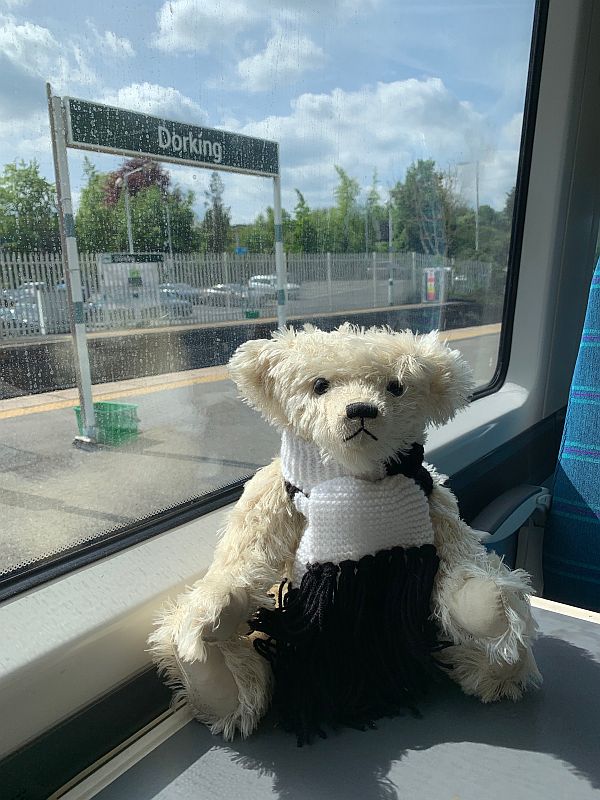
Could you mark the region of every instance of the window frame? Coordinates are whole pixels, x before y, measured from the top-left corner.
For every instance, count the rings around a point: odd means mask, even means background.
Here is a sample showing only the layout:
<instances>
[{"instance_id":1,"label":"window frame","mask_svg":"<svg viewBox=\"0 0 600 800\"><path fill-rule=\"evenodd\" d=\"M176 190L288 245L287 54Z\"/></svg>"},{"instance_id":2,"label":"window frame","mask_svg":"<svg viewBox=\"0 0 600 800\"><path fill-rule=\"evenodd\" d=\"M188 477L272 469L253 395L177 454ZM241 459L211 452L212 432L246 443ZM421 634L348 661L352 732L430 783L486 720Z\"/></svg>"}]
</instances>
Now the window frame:
<instances>
[{"instance_id":1,"label":"window frame","mask_svg":"<svg viewBox=\"0 0 600 800\"><path fill-rule=\"evenodd\" d=\"M95 562L153 537L166 530L236 501L240 496L244 484L252 475L247 475L233 483L144 518L115 532L103 533L84 543L38 559L30 564L22 566L0 576L0 603L4 600L66 574L70 571ZM528 192L531 159L535 130L549 4L549 0L536 0L532 32L514 203L499 347L495 370L491 382L474 393L473 401L498 392L504 383L508 371ZM269 275L251 276L251 280L268 288Z\"/></svg>"}]
</instances>

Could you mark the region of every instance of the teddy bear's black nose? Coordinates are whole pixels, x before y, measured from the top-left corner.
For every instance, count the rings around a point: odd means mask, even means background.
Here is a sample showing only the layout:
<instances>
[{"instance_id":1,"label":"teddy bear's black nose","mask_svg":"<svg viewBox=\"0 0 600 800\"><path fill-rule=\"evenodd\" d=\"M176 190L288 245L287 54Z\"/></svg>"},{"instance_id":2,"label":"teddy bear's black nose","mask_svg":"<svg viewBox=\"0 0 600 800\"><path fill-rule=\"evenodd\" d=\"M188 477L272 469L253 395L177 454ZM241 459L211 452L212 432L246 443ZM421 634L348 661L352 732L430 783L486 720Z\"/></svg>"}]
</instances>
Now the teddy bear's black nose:
<instances>
[{"instance_id":1,"label":"teddy bear's black nose","mask_svg":"<svg viewBox=\"0 0 600 800\"><path fill-rule=\"evenodd\" d=\"M376 405L365 403L351 403L346 406L346 414L349 419L363 418L376 418L378 414L378 409Z\"/></svg>"}]
</instances>

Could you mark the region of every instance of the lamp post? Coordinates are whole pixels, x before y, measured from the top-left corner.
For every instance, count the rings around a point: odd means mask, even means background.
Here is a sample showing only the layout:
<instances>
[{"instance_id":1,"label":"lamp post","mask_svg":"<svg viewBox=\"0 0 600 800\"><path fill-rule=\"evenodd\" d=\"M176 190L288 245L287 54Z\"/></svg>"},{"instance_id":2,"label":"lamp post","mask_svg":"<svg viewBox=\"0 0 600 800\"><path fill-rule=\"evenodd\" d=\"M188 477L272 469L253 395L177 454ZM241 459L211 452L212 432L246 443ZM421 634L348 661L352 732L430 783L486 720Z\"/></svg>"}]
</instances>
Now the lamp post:
<instances>
[{"instance_id":1,"label":"lamp post","mask_svg":"<svg viewBox=\"0 0 600 800\"><path fill-rule=\"evenodd\" d=\"M475 166L475 191L476 195L475 200L476 200L475 207L475 249L476 253L479 253L479 167L480 163L477 159L475 162L467 161L457 162L457 166L468 166L474 164Z\"/></svg>"},{"instance_id":2,"label":"lamp post","mask_svg":"<svg viewBox=\"0 0 600 800\"><path fill-rule=\"evenodd\" d=\"M125 205L129 253L133 254L134 250L131 215L129 189L128 180L131 175L144 170L148 168L148 163L144 163L144 164L130 171L124 173L122 177L118 178L115 182L116 187L122 185L124 189Z\"/></svg>"}]
</instances>

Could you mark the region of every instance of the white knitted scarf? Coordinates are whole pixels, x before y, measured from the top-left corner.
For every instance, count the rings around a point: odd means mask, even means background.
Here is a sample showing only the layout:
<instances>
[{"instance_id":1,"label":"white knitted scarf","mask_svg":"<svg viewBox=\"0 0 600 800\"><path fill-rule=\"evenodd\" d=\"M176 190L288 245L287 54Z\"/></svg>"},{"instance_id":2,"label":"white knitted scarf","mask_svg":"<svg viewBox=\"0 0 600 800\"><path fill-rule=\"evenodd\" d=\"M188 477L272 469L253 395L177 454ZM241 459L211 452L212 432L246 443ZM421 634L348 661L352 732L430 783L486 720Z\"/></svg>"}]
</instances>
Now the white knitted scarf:
<instances>
[{"instance_id":1,"label":"white knitted scarf","mask_svg":"<svg viewBox=\"0 0 600 800\"><path fill-rule=\"evenodd\" d=\"M308 519L295 558L293 581L298 586L308 564L332 562L338 564L345 560L357 560L366 555L397 546L410 547L433 543L433 530L430 518L428 501L423 491L413 479L402 475L386 476L385 463L375 465L372 474L358 479L336 462L322 459L319 449L312 443L300 439L290 429L285 429L282 436L281 457L283 479L299 490L294 495L293 501L297 509Z\"/></svg>"}]
</instances>

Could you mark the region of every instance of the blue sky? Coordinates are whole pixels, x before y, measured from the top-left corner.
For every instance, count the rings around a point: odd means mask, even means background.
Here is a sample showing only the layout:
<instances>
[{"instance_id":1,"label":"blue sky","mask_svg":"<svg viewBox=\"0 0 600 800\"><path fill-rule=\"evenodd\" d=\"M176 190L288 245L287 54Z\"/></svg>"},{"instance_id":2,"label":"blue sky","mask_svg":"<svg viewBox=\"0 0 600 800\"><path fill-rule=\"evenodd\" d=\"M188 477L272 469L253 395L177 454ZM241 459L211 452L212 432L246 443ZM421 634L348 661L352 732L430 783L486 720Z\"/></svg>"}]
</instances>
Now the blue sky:
<instances>
[{"instance_id":1,"label":"blue sky","mask_svg":"<svg viewBox=\"0 0 600 800\"><path fill-rule=\"evenodd\" d=\"M480 160L480 200L500 208L515 180L533 15L533 0L496 1L404 0L172 0L165 2L110 0L100 3L89 0L0 0L0 164L19 158L37 158L45 175L53 177L45 98L45 81L50 79L56 92L280 141L283 205L291 211L295 203L294 188L302 190L310 206L330 205L336 180L334 164L342 165L367 190L376 168L383 197L416 158L434 158L442 169L451 171L467 202L474 203L474 162ZM273 200L271 183L268 179L222 174L234 222L248 221ZM171 169L174 181L197 192L199 213L210 172L179 167ZM71 180L76 202L81 188L83 154L70 150ZM108 156L92 156L99 169L110 170L118 161Z\"/></svg>"}]
</instances>

